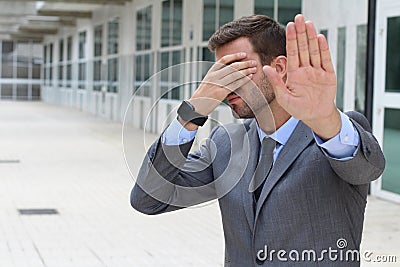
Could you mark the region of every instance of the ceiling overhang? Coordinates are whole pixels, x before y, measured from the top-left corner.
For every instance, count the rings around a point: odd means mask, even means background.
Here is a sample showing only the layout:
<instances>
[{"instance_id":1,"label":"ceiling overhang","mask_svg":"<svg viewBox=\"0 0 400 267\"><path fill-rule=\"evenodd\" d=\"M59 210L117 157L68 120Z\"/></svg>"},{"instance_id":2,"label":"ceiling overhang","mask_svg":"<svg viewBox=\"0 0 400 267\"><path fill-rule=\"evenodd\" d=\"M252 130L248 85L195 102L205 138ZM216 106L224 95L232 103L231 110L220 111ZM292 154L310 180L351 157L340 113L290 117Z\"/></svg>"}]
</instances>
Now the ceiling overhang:
<instances>
[{"instance_id":1,"label":"ceiling overhang","mask_svg":"<svg viewBox=\"0 0 400 267\"><path fill-rule=\"evenodd\" d=\"M92 18L93 11L106 5L121 6L133 0L49 0L41 1L19 0L8 1L0 0L0 38L6 39L42 41L44 36L57 34L62 27L75 27L77 19L88 19Z\"/></svg>"}]
</instances>

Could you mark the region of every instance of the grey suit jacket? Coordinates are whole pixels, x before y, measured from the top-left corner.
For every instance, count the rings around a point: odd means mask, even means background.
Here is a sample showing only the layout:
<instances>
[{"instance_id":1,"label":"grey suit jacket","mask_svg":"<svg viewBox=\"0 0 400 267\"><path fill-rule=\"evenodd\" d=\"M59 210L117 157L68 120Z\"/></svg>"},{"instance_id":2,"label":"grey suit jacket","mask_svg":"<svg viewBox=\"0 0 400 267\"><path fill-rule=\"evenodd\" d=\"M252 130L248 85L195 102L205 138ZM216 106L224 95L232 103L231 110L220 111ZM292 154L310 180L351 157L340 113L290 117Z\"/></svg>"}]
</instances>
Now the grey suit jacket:
<instances>
[{"instance_id":1,"label":"grey suit jacket","mask_svg":"<svg viewBox=\"0 0 400 267\"><path fill-rule=\"evenodd\" d=\"M369 182L379 177L383 171L385 163L384 157L378 143L371 133L371 129L365 117L355 112L346 113L351 119L360 136L360 143L354 158L344 161L339 161L330 157L316 145L310 128L300 121L276 160L262 190L259 201L255 204L249 185L258 162L259 141L255 122L252 118L241 125L236 124L216 127L198 152L188 154L193 143L176 146L164 146L160 139L151 146L144 160L131 195L131 205L137 210L146 214L159 214L218 198L223 223L225 242L225 266L359 266L358 256L356 252L360 246Z\"/></svg>"}]
</instances>

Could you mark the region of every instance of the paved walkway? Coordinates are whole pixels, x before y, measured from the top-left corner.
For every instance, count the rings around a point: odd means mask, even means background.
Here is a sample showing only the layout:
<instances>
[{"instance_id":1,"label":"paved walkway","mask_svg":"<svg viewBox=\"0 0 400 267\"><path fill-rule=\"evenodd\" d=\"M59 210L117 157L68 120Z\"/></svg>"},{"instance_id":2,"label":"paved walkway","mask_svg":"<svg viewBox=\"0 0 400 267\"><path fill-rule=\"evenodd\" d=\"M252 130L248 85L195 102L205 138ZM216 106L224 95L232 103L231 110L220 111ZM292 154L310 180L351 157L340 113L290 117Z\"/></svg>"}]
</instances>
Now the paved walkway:
<instances>
[{"instance_id":1,"label":"paved walkway","mask_svg":"<svg viewBox=\"0 0 400 267\"><path fill-rule=\"evenodd\" d=\"M0 102L0 267L84 266L140 266L223 266L223 237L219 211L216 203L200 208L193 208L154 217L139 214L130 207L129 196L133 182L124 163L121 140L121 124L111 123L76 110L37 102ZM363 247L376 253L397 255L397 264L369 264L363 266L400 266L400 206L370 197L368 205ZM130 159L140 165L144 151L142 131L132 131L133 145L137 145L137 153ZM18 209L56 209L59 215L20 215ZM146 134L146 144L156 137Z\"/></svg>"}]
</instances>

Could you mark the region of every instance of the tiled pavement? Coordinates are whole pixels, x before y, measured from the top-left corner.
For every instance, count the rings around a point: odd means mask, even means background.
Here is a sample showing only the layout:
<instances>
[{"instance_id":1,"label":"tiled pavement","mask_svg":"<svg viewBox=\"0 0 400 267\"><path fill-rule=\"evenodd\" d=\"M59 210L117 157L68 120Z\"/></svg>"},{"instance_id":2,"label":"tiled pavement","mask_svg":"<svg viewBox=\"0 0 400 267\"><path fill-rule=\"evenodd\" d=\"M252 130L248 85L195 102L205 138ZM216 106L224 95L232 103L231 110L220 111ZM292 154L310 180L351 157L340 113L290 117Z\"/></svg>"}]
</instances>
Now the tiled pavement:
<instances>
[{"instance_id":1,"label":"tiled pavement","mask_svg":"<svg viewBox=\"0 0 400 267\"><path fill-rule=\"evenodd\" d=\"M0 101L0 267L84 266L124 266L223 266L223 238L219 212L216 202L200 208L193 208L153 217L140 214L130 207L129 196L133 182L125 165L122 151L121 124L106 121L70 108L61 107L39 102L10 102ZM384 201L371 197L368 204L364 234L363 249L372 251L376 254L397 255L397 264L364 264L364 266L400 266L400 205ZM145 150L142 131L130 131L137 151L129 159L139 166ZM18 209L31 209L36 208L56 208L59 215L19 215ZM156 137L146 133L146 144Z\"/></svg>"}]
</instances>

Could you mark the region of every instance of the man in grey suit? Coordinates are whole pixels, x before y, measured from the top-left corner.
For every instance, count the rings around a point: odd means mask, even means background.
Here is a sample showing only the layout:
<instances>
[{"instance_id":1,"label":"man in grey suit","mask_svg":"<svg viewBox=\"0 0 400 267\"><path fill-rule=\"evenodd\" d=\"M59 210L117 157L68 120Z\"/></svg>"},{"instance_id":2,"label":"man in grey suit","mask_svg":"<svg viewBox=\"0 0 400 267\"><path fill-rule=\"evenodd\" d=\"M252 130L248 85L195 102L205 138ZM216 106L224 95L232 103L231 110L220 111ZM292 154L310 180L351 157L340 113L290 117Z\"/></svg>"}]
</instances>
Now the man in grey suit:
<instances>
[{"instance_id":1,"label":"man in grey suit","mask_svg":"<svg viewBox=\"0 0 400 267\"><path fill-rule=\"evenodd\" d=\"M175 210L217 198L221 210L225 241L225 266L359 266L359 251L369 182L379 177L383 171L385 163L384 157L365 117L356 112L342 113L335 107L336 78L325 36L317 34L312 22L305 22L303 15L297 15L294 22L288 24L286 30L275 21L265 16L258 15L240 18L221 27L209 40L209 48L216 53L217 62L211 67L201 84L188 101L184 101L178 111L178 116L150 148L144 160L131 195L131 204L137 211L153 215ZM234 124L216 127L198 152L190 153L197 128L204 123L208 116L225 98L235 117L246 119L243 124Z\"/></svg>"}]
</instances>

